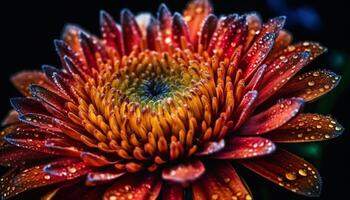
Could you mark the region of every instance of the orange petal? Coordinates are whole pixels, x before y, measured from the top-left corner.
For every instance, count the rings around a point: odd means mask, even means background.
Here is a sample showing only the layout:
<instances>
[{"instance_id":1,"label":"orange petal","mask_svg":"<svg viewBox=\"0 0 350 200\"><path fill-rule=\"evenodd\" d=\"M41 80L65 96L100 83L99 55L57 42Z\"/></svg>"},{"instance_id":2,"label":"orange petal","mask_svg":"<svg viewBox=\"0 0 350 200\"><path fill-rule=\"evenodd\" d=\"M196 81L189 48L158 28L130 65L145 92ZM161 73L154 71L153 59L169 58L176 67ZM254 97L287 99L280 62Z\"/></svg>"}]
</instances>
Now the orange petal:
<instances>
[{"instance_id":1,"label":"orange petal","mask_svg":"<svg viewBox=\"0 0 350 200\"><path fill-rule=\"evenodd\" d=\"M183 12L184 19L187 24L189 28L190 39L193 43L195 46L198 41L198 33L200 30L203 23L204 19L206 19L209 14L213 12L213 8L211 4L208 0L191 0L186 7Z\"/></svg>"},{"instance_id":2,"label":"orange petal","mask_svg":"<svg viewBox=\"0 0 350 200\"><path fill-rule=\"evenodd\" d=\"M218 163L215 163L211 169L206 173L197 181L192 185L192 198L195 200L222 199L252 200L252 197L248 189L245 185L232 166L232 165L227 162L222 162Z\"/></svg>"},{"instance_id":3,"label":"orange petal","mask_svg":"<svg viewBox=\"0 0 350 200\"><path fill-rule=\"evenodd\" d=\"M169 181L174 182L185 184L194 181L200 177L205 171L205 167L203 163L198 160L194 160L196 161L192 161L185 163L183 163L168 167L168 168L163 169L162 174L162 178Z\"/></svg>"},{"instance_id":4,"label":"orange petal","mask_svg":"<svg viewBox=\"0 0 350 200\"><path fill-rule=\"evenodd\" d=\"M238 161L242 164L249 169L273 182L285 188L294 192L302 195L316 197L320 195L321 189L321 178L316 169L310 164L304 160L286 151L281 149L277 149L273 154L259 158L250 159Z\"/></svg>"},{"instance_id":5,"label":"orange petal","mask_svg":"<svg viewBox=\"0 0 350 200\"><path fill-rule=\"evenodd\" d=\"M275 145L269 140L264 138L258 137L233 137L232 139L228 139L226 147L221 151L213 155L212 157L218 159L236 159L249 158L253 157L260 156L272 153L275 149Z\"/></svg>"},{"instance_id":6,"label":"orange petal","mask_svg":"<svg viewBox=\"0 0 350 200\"><path fill-rule=\"evenodd\" d=\"M156 175L152 174L138 174L136 175L132 175L124 176L119 179L109 188L105 192L103 196L103 200L118 199L122 199L145 200L156 200L160 192L161 186L161 182Z\"/></svg>"},{"instance_id":7,"label":"orange petal","mask_svg":"<svg viewBox=\"0 0 350 200\"><path fill-rule=\"evenodd\" d=\"M50 82L47 78L43 72L39 71L22 71L24 72L20 72L11 77L11 81L18 90L25 96L30 96L29 86L32 84L34 84L42 86L47 88L51 88L51 86Z\"/></svg>"},{"instance_id":8,"label":"orange petal","mask_svg":"<svg viewBox=\"0 0 350 200\"><path fill-rule=\"evenodd\" d=\"M325 116L317 114L306 113L302 113L297 116L284 125L275 130L264 135L266 137L270 139L275 142L289 143L300 142L311 142L332 139L339 136L343 132L344 128L335 120L329 116Z\"/></svg>"},{"instance_id":9,"label":"orange petal","mask_svg":"<svg viewBox=\"0 0 350 200\"><path fill-rule=\"evenodd\" d=\"M181 185L177 184L167 183L168 184L164 184L162 190L162 199L165 200L183 200L185 199L184 194L184 189Z\"/></svg>"},{"instance_id":10,"label":"orange petal","mask_svg":"<svg viewBox=\"0 0 350 200\"><path fill-rule=\"evenodd\" d=\"M299 111L303 107L304 101L300 98L291 98L289 99L283 99L273 106L266 110L252 117L242 126L240 130L242 135L253 135L262 134L273 130L281 126L294 117Z\"/></svg>"},{"instance_id":11,"label":"orange petal","mask_svg":"<svg viewBox=\"0 0 350 200\"><path fill-rule=\"evenodd\" d=\"M80 157L85 163L86 165L96 167L101 167L103 166L115 164L115 162L112 162L108 160L103 156L98 155L93 153L87 152L81 152Z\"/></svg>"},{"instance_id":12,"label":"orange petal","mask_svg":"<svg viewBox=\"0 0 350 200\"><path fill-rule=\"evenodd\" d=\"M306 102L314 100L323 95L327 93L336 87L340 81L341 77L334 73L327 70L318 70L309 72L294 77L283 86L275 96L277 98L284 97L282 98L291 97L299 97L303 98Z\"/></svg>"}]
</instances>

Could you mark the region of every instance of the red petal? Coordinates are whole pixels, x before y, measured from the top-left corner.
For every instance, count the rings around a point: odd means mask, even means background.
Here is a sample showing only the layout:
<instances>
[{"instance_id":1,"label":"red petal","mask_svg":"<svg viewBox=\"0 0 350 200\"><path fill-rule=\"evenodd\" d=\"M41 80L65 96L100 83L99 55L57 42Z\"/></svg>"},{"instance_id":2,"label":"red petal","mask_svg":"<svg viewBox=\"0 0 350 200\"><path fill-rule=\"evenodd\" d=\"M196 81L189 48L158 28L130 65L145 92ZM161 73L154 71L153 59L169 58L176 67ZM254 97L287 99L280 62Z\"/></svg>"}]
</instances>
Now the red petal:
<instances>
[{"instance_id":1,"label":"red petal","mask_svg":"<svg viewBox=\"0 0 350 200\"><path fill-rule=\"evenodd\" d=\"M27 164L32 163L52 157L52 154L51 156L47 154L42 153L26 149L7 144L0 146L0 166L12 167L17 166L22 166Z\"/></svg>"},{"instance_id":2,"label":"red petal","mask_svg":"<svg viewBox=\"0 0 350 200\"><path fill-rule=\"evenodd\" d=\"M249 169L273 182L287 189L299 194L307 196L319 196L321 191L321 178L316 169L310 164L304 160L284 150L278 149L274 153L268 156L252 159L242 160L239 162Z\"/></svg>"},{"instance_id":3,"label":"red petal","mask_svg":"<svg viewBox=\"0 0 350 200\"><path fill-rule=\"evenodd\" d=\"M256 106L255 107L256 98L257 100L258 92L254 90L246 93L243 97L234 115L236 123L234 129L235 130L239 128L250 116L254 110Z\"/></svg>"},{"instance_id":4,"label":"red petal","mask_svg":"<svg viewBox=\"0 0 350 200\"><path fill-rule=\"evenodd\" d=\"M126 176L121 177L116 183L106 190L103 196L103 200L118 199L122 199L145 200L156 200L160 192L161 186L161 181L155 175L151 174L139 174Z\"/></svg>"},{"instance_id":5,"label":"red petal","mask_svg":"<svg viewBox=\"0 0 350 200\"><path fill-rule=\"evenodd\" d=\"M171 13L165 4L161 4L158 10L158 21L160 22L159 27L159 28L161 32L161 39L163 46L164 44L165 49L170 48L168 47L172 45L172 17Z\"/></svg>"},{"instance_id":6,"label":"red petal","mask_svg":"<svg viewBox=\"0 0 350 200\"><path fill-rule=\"evenodd\" d=\"M69 180L74 179L81 176L86 174L91 171L85 164L85 163L77 159L73 159L65 158L67 159L63 159L56 161L52 162L44 166L42 170L47 174L57 177L64 178L62 179Z\"/></svg>"},{"instance_id":7,"label":"red petal","mask_svg":"<svg viewBox=\"0 0 350 200\"><path fill-rule=\"evenodd\" d=\"M203 25L200 32L199 44L203 45L203 49L206 50L208 47L214 32L215 32L218 22L218 18L214 15L209 15L205 20L203 23Z\"/></svg>"},{"instance_id":8,"label":"red petal","mask_svg":"<svg viewBox=\"0 0 350 200\"><path fill-rule=\"evenodd\" d=\"M162 178L169 181L185 184L194 181L200 177L205 171L205 167L203 163L198 160L180 164L165 168L162 172Z\"/></svg>"},{"instance_id":9,"label":"red petal","mask_svg":"<svg viewBox=\"0 0 350 200\"><path fill-rule=\"evenodd\" d=\"M82 152L80 155L81 159L85 162L86 165L96 167L100 167L108 165L115 164L115 162L108 161L105 157L88 152Z\"/></svg>"},{"instance_id":10,"label":"red petal","mask_svg":"<svg viewBox=\"0 0 350 200\"><path fill-rule=\"evenodd\" d=\"M211 39L209 44L208 51L209 53L213 53L213 52L221 49L222 50L228 45L230 44L230 40L235 30L235 26L234 25L238 17L237 14L232 14L222 19L218 22L218 25Z\"/></svg>"},{"instance_id":11,"label":"red petal","mask_svg":"<svg viewBox=\"0 0 350 200\"><path fill-rule=\"evenodd\" d=\"M250 80L245 88L245 91L255 90L259 90L260 88L261 83L263 79L265 71L266 71L267 65L263 64L257 70L251 80Z\"/></svg>"},{"instance_id":12,"label":"red petal","mask_svg":"<svg viewBox=\"0 0 350 200\"><path fill-rule=\"evenodd\" d=\"M297 76L293 77L291 80L282 87L276 95L276 98L283 97L299 97L303 98L306 102L311 101L327 93L337 86L340 81L341 77L334 73L326 70L318 70L310 72Z\"/></svg>"},{"instance_id":13,"label":"red petal","mask_svg":"<svg viewBox=\"0 0 350 200\"><path fill-rule=\"evenodd\" d=\"M159 39L160 35L159 25L159 21L156 19L152 17L148 25L147 30L147 47L151 50L161 50L156 48L160 48L156 46L158 45L157 43Z\"/></svg>"},{"instance_id":14,"label":"red petal","mask_svg":"<svg viewBox=\"0 0 350 200\"><path fill-rule=\"evenodd\" d=\"M186 42L190 42L189 33L188 27L187 26L180 13L175 13L173 19L172 28L172 32L173 40L177 47L182 47L182 42L181 38L185 39Z\"/></svg>"},{"instance_id":15,"label":"red petal","mask_svg":"<svg viewBox=\"0 0 350 200\"><path fill-rule=\"evenodd\" d=\"M257 36L258 35L260 30L262 26L262 21L260 17L255 13L251 13L246 15L248 26L248 32L246 40L246 44L244 46L244 51L248 50L251 45L251 44Z\"/></svg>"},{"instance_id":16,"label":"red petal","mask_svg":"<svg viewBox=\"0 0 350 200\"><path fill-rule=\"evenodd\" d=\"M103 11L101 11L100 14L100 24L102 35L105 40L107 45L112 47L117 51L120 56L124 55L124 45L123 43L121 31L119 29L116 23L113 19L107 12Z\"/></svg>"},{"instance_id":17,"label":"red petal","mask_svg":"<svg viewBox=\"0 0 350 200\"><path fill-rule=\"evenodd\" d=\"M278 35L275 41L275 43L267 59L266 58L267 62L271 59L275 58L275 56L288 46L292 41L292 35L288 32L284 30L281 30Z\"/></svg>"},{"instance_id":18,"label":"red petal","mask_svg":"<svg viewBox=\"0 0 350 200\"><path fill-rule=\"evenodd\" d=\"M114 170L109 170L98 172L91 172L87 174L87 182L91 184L101 184L106 183L112 181L113 181L118 178L122 176L127 172L123 171L119 171L116 169L112 169Z\"/></svg>"},{"instance_id":19,"label":"red petal","mask_svg":"<svg viewBox=\"0 0 350 200\"><path fill-rule=\"evenodd\" d=\"M101 195L102 196L105 189L106 188L102 186L98 186L94 185L93 187L89 186L82 182L78 183L70 183L63 186L62 187L55 190L48 194L48 199L46 199L42 197L42 200L63 200L61 199L68 200L81 200L79 199L88 200L94 200L101 199ZM53 198L52 196L50 197L49 195L53 195Z\"/></svg>"},{"instance_id":20,"label":"red petal","mask_svg":"<svg viewBox=\"0 0 350 200\"><path fill-rule=\"evenodd\" d=\"M24 72L20 72L11 77L11 81L18 90L25 96L30 96L29 85L34 84L49 88L51 87L51 85L45 74L40 71L22 71Z\"/></svg>"},{"instance_id":21,"label":"red petal","mask_svg":"<svg viewBox=\"0 0 350 200\"><path fill-rule=\"evenodd\" d=\"M264 138L258 137L232 137L234 138L228 140L225 149L213 155L213 158L222 159L236 159L249 158L253 157L260 156L272 153L275 149L275 145L269 140Z\"/></svg>"},{"instance_id":22,"label":"red petal","mask_svg":"<svg viewBox=\"0 0 350 200\"><path fill-rule=\"evenodd\" d=\"M194 0L189 2L187 6L183 12L184 19L186 22L189 28L190 38L192 42L195 46L198 41L198 33L200 30L203 23L204 19L206 19L209 14L213 12L213 8L211 4L208 0Z\"/></svg>"},{"instance_id":23,"label":"red petal","mask_svg":"<svg viewBox=\"0 0 350 200\"><path fill-rule=\"evenodd\" d=\"M168 184L164 184L162 190L162 199L165 200L183 200L185 199L184 194L184 189L181 185L177 184L173 184L169 183Z\"/></svg>"},{"instance_id":24,"label":"red petal","mask_svg":"<svg viewBox=\"0 0 350 200\"><path fill-rule=\"evenodd\" d=\"M61 132L73 139L78 140L76 141L81 141L81 139L80 139L84 132L74 125L50 116L38 114L27 114L20 117L20 120L24 123L50 131L57 132Z\"/></svg>"},{"instance_id":25,"label":"red petal","mask_svg":"<svg viewBox=\"0 0 350 200\"><path fill-rule=\"evenodd\" d=\"M248 188L245 185L232 166L232 165L227 162L221 162L215 164L208 172L204 174L202 178L195 182L192 186L192 198L195 200L221 199L230 200L228 199L247 200L251 200L252 198Z\"/></svg>"},{"instance_id":26,"label":"red petal","mask_svg":"<svg viewBox=\"0 0 350 200\"><path fill-rule=\"evenodd\" d=\"M19 114L19 115L23 115L32 113L41 114L48 114L46 110L41 104L40 102L33 98L26 98L19 97L15 98L12 98L11 97L10 102L12 106Z\"/></svg>"},{"instance_id":27,"label":"red petal","mask_svg":"<svg viewBox=\"0 0 350 200\"><path fill-rule=\"evenodd\" d=\"M319 115L319 114L302 113L297 116L284 125L275 130L264 135L266 137L270 139L275 142L289 143L300 142L311 142L332 139L339 136L343 132L344 128L335 120L328 116Z\"/></svg>"},{"instance_id":28,"label":"red petal","mask_svg":"<svg viewBox=\"0 0 350 200\"><path fill-rule=\"evenodd\" d=\"M252 117L245 123L241 129L241 134L248 135L253 135L262 134L268 132L277 128L283 125L297 114L302 107L304 103L303 99L299 98L292 98L288 99L283 99L278 101L278 103L266 110Z\"/></svg>"},{"instance_id":29,"label":"red petal","mask_svg":"<svg viewBox=\"0 0 350 200\"><path fill-rule=\"evenodd\" d=\"M268 23L264 25L259 34L255 40L255 41L247 52L245 56L244 56L240 65L244 70L244 79L249 79L249 78L263 62L269 53L274 43L276 36L283 26L285 21L285 17L276 17L278 18L270 19Z\"/></svg>"},{"instance_id":30,"label":"red petal","mask_svg":"<svg viewBox=\"0 0 350 200\"><path fill-rule=\"evenodd\" d=\"M221 140L216 142L216 141L207 142L207 143L203 145L203 147L194 155L200 156L204 156L212 154L217 152L221 150L225 147L225 140L223 139Z\"/></svg>"},{"instance_id":31,"label":"red petal","mask_svg":"<svg viewBox=\"0 0 350 200\"><path fill-rule=\"evenodd\" d=\"M140 48L140 47L142 40L142 34L133 14L129 11L129 10L125 9L121 12L121 23L123 35L123 39L125 47L125 51L127 55L128 54L136 48Z\"/></svg>"},{"instance_id":32,"label":"red petal","mask_svg":"<svg viewBox=\"0 0 350 200\"><path fill-rule=\"evenodd\" d=\"M20 193L36 188L45 186L69 180L65 177L51 175L43 171L43 169L44 165L39 165L34 167L23 170L20 170L15 172L11 174L11 178L8 178L5 182L0 184L0 194L1 192L3 198L6 199L10 198ZM74 175L70 177L68 178L70 179L76 178L79 176ZM8 191L7 188L11 188ZM78 174L80 173L75 173Z\"/></svg>"}]
</instances>

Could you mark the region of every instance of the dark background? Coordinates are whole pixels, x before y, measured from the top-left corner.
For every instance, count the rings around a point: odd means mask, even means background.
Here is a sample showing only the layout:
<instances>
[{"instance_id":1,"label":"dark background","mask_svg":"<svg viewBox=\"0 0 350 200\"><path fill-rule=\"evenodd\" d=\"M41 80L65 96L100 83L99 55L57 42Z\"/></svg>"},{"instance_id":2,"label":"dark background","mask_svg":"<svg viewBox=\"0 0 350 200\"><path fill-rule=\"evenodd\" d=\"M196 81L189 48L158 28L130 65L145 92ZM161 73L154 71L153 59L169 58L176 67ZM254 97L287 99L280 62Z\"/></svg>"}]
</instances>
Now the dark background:
<instances>
[{"instance_id":1,"label":"dark background","mask_svg":"<svg viewBox=\"0 0 350 200\"><path fill-rule=\"evenodd\" d=\"M350 94L350 47L349 33L347 29L350 24L346 2L341 0L323 1L305 0L301 1L291 0L212 0L216 14L226 14L234 12L243 13L256 10L266 20L270 17L281 15L288 15L286 28L294 34L294 41L309 40L318 41L328 48L328 52L312 64L307 70L314 68L328 68L340 74L343 78L339 86L335 90L318 101L306 106L307 111L323 113L330 113L341 122L346 129L342 136L330 142L305 144L288 146L287 147L316 165L319 169L324 181L321 199L327 200L338 199L347 199L350 186L349 142L350 138L348 131L350 127ZM129 8L135 13L143 11L150 11L155 14L159 4L164 1L172 11L181 11L187 1L177 1L173 0L163 1L154 0L150 1L130 0L105 0L85 1L81 0L21 1L11 0L13 1L1 1L0 34L0 86L1 96L0 117L4 116L10 108L8 98L20 95L9 82L9 77L17 71L28 69L39 69L42 64L60 65L54 49L53 39L60 37L61 30L66 23L79 24L94 33L99 33L98 23L99 10L103 8L118 19L120 10L125 7ZM243 169L242 174L246 179L256 199L278 199L293 200L306 199L278 187Z\"/></svg>"}]
</instances>

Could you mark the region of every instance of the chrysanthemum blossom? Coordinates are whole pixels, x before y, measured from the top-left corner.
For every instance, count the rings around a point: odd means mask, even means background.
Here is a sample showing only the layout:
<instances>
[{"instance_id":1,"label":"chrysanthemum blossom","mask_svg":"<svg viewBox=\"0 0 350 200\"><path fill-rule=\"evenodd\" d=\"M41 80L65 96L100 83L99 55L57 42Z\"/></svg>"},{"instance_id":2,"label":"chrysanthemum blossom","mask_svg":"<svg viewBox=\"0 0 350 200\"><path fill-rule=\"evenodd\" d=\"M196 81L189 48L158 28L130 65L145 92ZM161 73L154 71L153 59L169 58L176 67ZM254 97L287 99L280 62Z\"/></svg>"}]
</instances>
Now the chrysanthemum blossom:
<instances>
[{"instance_id":1,"label":"chrysanthemum blossom","mask_svg":"<svg viewBox=\"0 0 350 200\"><path fill-rule=\"evenodd\" d=\"M55 45L62 63L62 69L44 65L41 71L23 71L12 77L12 81L24 97L12 98L11 103L14 109L4 121L1 144L0 164L9 167L8 172L2 176L0 188L2 199L33 199L35 195L40 195L42 199L96 199L113 200L126 199L143 200L152 199L179 200L192 196L193 200L216 199L252 199L251 191L231 164L236 163L295 193L308 196L320 196L321 178L317 171L310 163L278 147L279 143L315 142L331 139L340 135L343 129L331 116L301 112L304 103L312 101L330 91L338 84L341 77L327 70L310 71L303 74L298 72L311 61L324 52L325 48L314 42L291 43L291 35L283 29L285 17L277 17L263 23L257 14L232 14L221 17L214 16L212 5L206 0L195 0L190 2L182 14L176 13L172 14L165 5L161 5L156 17L149 14L133 15L128 9L122 10L119 24L105 11L100 12L101 37L89 33L81 28L70 25L66 27L61 40L56 40Z\"/></svg>"}]
</instances>

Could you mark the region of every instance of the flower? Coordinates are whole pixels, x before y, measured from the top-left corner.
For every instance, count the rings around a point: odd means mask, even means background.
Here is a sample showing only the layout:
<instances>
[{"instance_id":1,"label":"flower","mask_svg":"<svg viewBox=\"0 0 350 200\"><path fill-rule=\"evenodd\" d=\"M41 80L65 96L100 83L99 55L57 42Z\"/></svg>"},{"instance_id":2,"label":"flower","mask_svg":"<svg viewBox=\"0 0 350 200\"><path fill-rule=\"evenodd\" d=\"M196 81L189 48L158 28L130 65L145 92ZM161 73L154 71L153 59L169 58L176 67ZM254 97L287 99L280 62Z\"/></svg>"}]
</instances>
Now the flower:
<instances>
[{"instance_id":1,"label":"flower","mask_svg":"<svg viewBox=\"0 0 350 200\"><path fill-rule=\"evenodd\" d=\"M26 198L33 194L41 195L43 199L103 199L107 200L128 199L179 199L192 195L193 199L252 199L252 194L232 165L231 161L239 164L291 191L305 196L319 196L321 189L321 178L317 171L310 163L276 146L277 143L311 142L326 140L339 136L344 128L329 116L301 112L304 103L314 100L333 89L340 80L339 76L327 70L318 70L297 74L305 65L326 50L317 43L305 42L291 45L291 35L282 28L286 17L277 17L263 24L256 14L237 15L233 14L219 18L212 14L213 10L208 0L195 0L190 2L182 15L178 13L172 14L165 5L161 5L156 18L147 13L135 16L128 10L122 10L120 26L103 10L100 15L102 39L80 28L70 25L65 28L62 41L56 39L55 43L63 68L43 66L41 71L27 71L16 74L11 80L24 97L10 99L14 109L4 121L1 143L0 164L11 168L1 179L0 191L3 199L18 197Z\"/></svg>"}]
</instances>

